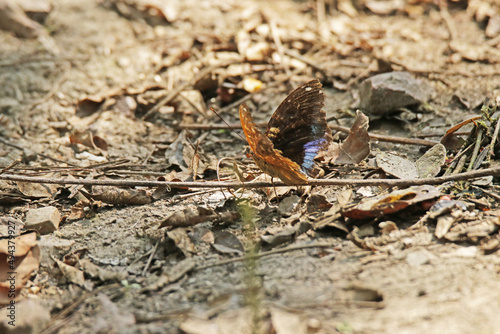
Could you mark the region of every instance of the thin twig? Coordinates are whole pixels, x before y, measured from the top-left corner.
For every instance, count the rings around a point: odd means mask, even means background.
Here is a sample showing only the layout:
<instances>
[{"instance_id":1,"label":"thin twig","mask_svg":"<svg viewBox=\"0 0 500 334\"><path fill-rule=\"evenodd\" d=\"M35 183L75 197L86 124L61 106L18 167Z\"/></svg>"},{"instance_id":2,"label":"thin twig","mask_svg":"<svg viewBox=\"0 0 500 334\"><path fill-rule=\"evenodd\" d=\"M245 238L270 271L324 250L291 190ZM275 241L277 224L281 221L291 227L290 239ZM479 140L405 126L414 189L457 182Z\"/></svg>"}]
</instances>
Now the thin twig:
<instances>
[{"instance_id":1,"label":"thin twig","mask_svg":"<svg viewBox=\"0 0 500 334\"><path fill-rule=\"evenodd\" d=\"M498 137L500 130L500 117L497 117L496 122L495 129L492 138L490 149L487 160L489 161L491 158L491 156L495 156L494 151L495 143Z\"/></svg>"},{"instance_id":2,"label":"thin twig","mask_svg":"<svg viewBox=\"0 0 500 334\"><path fill-rule=\"evenodd\" d=\"M392 136L388 136L369 133L370 139L385 142L398 143L412 145L416 145L432 147L440 142L428 140L416 138L408 138ZM209 130L232 129L241 129L241 123L224 125L222 124L189 124L181 123L178 127L183 129L202 130ZM329 127L334 130L349 134L350 128L342 126L334 125L330 124ZM264 128L268 125L263 123L258 123L257 126Z\"/></svg>"},{"instance_id":3,"label":"thin twig","mask_svg":"<svg viewBox=\"0 0 500 334\"><path fill-rule=\"evenodd\" d=\"M384 142L398 143L405 144L414 145L427 146L432 147L440 142L435 141L413 138L408 138L392 136L388 136L369 133L370 140L376 140ZM346 133L350 133L350 128L336 125L329 124L329 127L334 130Z\"/></svg>"},{"instance_id":4,"label":"thin twig","mask_svg":"<svg viewBox=\"0 0 500 334\"><path fill-rule=\"evenodd\" d=\"M252 255L248 255L220 261L214 263L201 266L194 268L195 271L203 270L209 268L237 262L242 261L249 259L257 259L266 256L288 252L298 250L310 248L324 248L335 247L335 244L327 243L314 243L316 244L299 245L295 245L279 249L268 251L262 252Z\"/></svg>"},{"instance_id":5,"label":"thin twig","mask_svg":"<svg viewBox=\"0 0 500 334\"><path fill-rule=\"evenodd\" d=\"M0 174L2 174L11 169L21 162L21 159L18 159L14 161L8 166L7 166L1 170L0 169Z\"/></svg>"},{"instance_id":6,"label":"thin twig","mask_svg":"<svg viewBox=\"0 0 500 334\"><path fill-rule=\"evenodd\" d=\"M467 171L471 171L473 168L475 162L478 155L481 144L483 137L483 130L484 129L480 128L477 135L476 140L476 141L469 164Z\"/></svg>"},{"instance_id":7,"label":"thin twig","mask_svg":"<svg viewBox=\"0 0 500 334\"><path fill-rule=\"evenodd\" d=\"M142 272L142 276L145 276L150 266L158 248L160 241L161 240L157 240L157 241L154 247Z\"/></svg>"},{"instance_id":8,"label":"thin twig","mask_svg":"<svg viewBox=\"0 0 500 334\"><path fill-rule=\"evenodd\" d=\"M218 182L214 181L196 182L174 182L138 180L111 180L71 179L51 178L31 177L8 174L0 174L0 180L53 184L61 184L66 185L73 184L91 186L140 187L154 187L189 188L218 188L222 187L238 189L241 188L269 188L274 186L279 187L290 187L290 184L287 185L280 181L272 183L268 182ZM428 178L408 179L309 179L307 185L312 186L351 186L355 187L366 186L376 186L405 187L419 185L436 185L448 182L472 179L488 176L496 176L500 175L500 167L496 167L446 176Z\"/></svg>"}]
</instances>

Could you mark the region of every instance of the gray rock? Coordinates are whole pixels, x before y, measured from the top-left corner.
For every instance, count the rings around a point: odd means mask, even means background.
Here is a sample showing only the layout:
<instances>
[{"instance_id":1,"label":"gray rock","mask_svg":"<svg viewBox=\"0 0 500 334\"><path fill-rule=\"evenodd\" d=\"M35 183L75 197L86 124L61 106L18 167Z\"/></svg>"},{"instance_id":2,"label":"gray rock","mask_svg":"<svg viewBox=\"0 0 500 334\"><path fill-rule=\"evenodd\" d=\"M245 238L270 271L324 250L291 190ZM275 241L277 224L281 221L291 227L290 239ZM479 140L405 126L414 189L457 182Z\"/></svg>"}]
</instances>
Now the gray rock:
<instances>
[{"instance_id":1,"label":"gray rock","mask_svg":"<svg viewBox=\"0 0 500 334\"><path fill-rule=\"evenodd\" d=\"M32 209L27 212L25 222L25 229L32 229L37 231L42 235L46 234L51 233L58 229L61 217L59 210L55 207L50 206L38 209Z\"/></svg>"},{"instance_id":2,"label":"gray rock","mask_svg":"<svg viewBox=\"0 0 500 334\"><path fill-rule=\"evenodd\" d=\"M428 101L432 94L432 88L423 82L414 78L407 72L390 72L373 76L365 80L361 83L359 88L360 102L360 108L365 111L374 115L383 115L395 110L401 108L413 105L417 105Z\"/></svg>"}]
</instances>

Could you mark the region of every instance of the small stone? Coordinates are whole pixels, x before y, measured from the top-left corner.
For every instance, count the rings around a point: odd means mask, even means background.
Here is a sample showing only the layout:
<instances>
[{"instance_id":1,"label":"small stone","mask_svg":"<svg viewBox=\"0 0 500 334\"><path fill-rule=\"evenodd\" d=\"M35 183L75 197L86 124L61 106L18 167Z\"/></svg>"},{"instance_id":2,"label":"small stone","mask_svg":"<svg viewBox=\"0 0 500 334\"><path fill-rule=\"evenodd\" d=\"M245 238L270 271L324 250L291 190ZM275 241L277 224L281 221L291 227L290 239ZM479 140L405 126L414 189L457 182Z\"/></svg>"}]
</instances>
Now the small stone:
<instances>
[{"instance_id":1,"label":"small stone","mask_svg":"<svg viewBox=\"0 0 500 334\"><path fill-rule=\"evenodd\" d=\"M293 212L297 206L301 198L295 195L291 195L281 201L278 207L278 211L282 216L287 217L291 216Z\"/></svg>"},{"instance_id":2,"label":"small stone","mask_svg":"<svg viewBox=\"0 0 500 334\"><path fill-rule=\"evenodd\" d=\"M59 210L55 207L50 206L38 209L32 209L27 212L25 222L25 229L32 229L37 231L42 235L51 233L58 229L61 217Z\"/></svg>"},{"instance_id":3,"label":"small stone","mask_svg":"<svg viewBox=\"0 0 500 334\"><path fill-rule=\"evenodd\" d=\"M428 264L430 261L434 256L429 252L425 250L421 250L419 251L415 251L408 254L406 258L406 262L411 266L419 266L424 264Z\"/></svg>"},{"instance_id":4,"label":"small stone","mask_svg":"<svg viewBox=\"0 0 500 334\"><path fill-rule=\"evenodd\" d=\"M468 258L477 256L479 254L479 250L478 247L474 246L471 246L467 247L463 247L459 248L453 252L452 251L452 256L460 257L464 257Z\"/></svg>"}]
</instances>

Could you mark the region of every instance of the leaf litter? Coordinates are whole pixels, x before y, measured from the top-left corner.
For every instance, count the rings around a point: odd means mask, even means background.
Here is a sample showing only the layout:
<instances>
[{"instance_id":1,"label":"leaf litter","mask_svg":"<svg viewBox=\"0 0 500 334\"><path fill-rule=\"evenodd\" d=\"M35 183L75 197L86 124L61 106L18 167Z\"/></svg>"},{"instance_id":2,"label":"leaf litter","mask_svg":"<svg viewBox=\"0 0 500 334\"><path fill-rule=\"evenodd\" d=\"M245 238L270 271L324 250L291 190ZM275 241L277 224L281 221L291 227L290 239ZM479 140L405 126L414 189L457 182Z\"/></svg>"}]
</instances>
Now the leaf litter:
<instances>
[{"instance_id":1,"label":"leaf litter","mask_svg":"<svg viewBox=\"0 0 500 334\"><path fill-rule=\"evenodd\" d=\"M152 332L224 332L300 333L366 331L386 333L404 330L420 332L427 328L460 332L498 329L499 248L496 175L478 180L455 181L436 186L403 187L375 186L356 188L335 186L275 187L244 155L244 142L208 109L213 108L234 128L240 128L236 110L243 101L251 105L257 122L265 122L290 90L315 77L323 80L327 116L332 128L351 129L347 138L339 131L329 149L316 158L326 178L356 179L425 178L495 167L498 148L498 80L498 40L495 35L496 2L483 0L466 5L448 0L438 5L418 0L404 5L377 1L327 3L323 1L218 2L88 1L78 5L63 0L43 22L35 24L18 15L15 19L42 36L38 40L2 33L1 83L6 87L6 96L0 96L2 130L0 152L2 174L78 180L165 180L179 182L179 188L73 186L0 180L2 208L6 224L15 226L15 238L36 237L26 253L16 255L30 260L15 287L17 297L38 297L44 310L53 313L47 331L70 333L125 330ZM21 234L30 210L54 206L61 214L53 223L56 228L38 238L34 232ZM221 188L205 191L181 185L186 181L211 181L220 178ZM248 187L227 191L224 182L246 180ZM235 159L234 167L217 169L217 162L221 157ZM36 24L52 26L55 32L47 35ZM264 179L268 186L260 189L250 186ZM477 305L465 318L464 305ZM19 35L17 25L1 28ZM418 150L423 141L430 151Z\"/></svg>"}]
</instances>

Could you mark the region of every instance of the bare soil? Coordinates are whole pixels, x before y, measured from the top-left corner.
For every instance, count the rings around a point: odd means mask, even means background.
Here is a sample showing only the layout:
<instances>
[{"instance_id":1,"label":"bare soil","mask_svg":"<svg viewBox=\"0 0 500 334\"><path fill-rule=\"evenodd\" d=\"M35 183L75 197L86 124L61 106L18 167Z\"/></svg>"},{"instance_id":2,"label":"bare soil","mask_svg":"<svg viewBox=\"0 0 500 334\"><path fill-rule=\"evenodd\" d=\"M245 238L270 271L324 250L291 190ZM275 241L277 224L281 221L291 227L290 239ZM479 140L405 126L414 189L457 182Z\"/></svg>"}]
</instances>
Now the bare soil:
<instances>
[{"instance_id":1,"label":"bare soil","mask_svg":"<svg viewBox=\"0 0 500 334\"><path fill-rule=\"evenodd\" d=\"M356 2L357 10L347 1L316 1L160 1L158 6L141 7L140 1L53 0L51 11L43 25L45 34L35 39L20 38L7 31L0 31L0 165L4 168L20 157L23 161L11 171L35 176L156 180L161 175L169 179L187 180L195 148L199 154L198 180L216 180L216 163L221 158L235 158L243 172L259 171L244 152L245 141L228 130L182 129L179 124L222 124L208 108L213 106L229 124L238 124L238 106L230 105L248 93L236 85L245 77L257 78L265 87L246 102L255 110L256 121L264 123L291 89L315 77L320 78L325 86L325 109L330 122L352 126L359 101L358 84L374 74L390 71L406 71L434 89L432 99L422 107L384 118L371 117L369 130L379 134L414 138L423 134L443 135L450 127L472 115L479 115L482 104L500 102L500 40L485 35L488 17L480 17L478 7L500 16L500 9L494 1L447 2L448 8L418 1L377 15L365 7L372 1ZM34 298L51 313L51 322L44 325L46 333L500 333L500 258L496 249L485 252L480 239L471 237L453 241L435 237L435 220L428 220L421 229L408 229L425 214L425 208L361 222L337 217L326 227L315 228L315 222L327 214L321 205L307 204L313 193L333 203L358 202L364 195L347 187L313 187L309 194L292 190L278 201L269 199L265 190L245 189L234 196L227 191L164 190L151 204L105 204L97 198L80 210L74 206L85 199L74 185L53 188L49 196L27 196L23 202L2 205L0 214L24 220L27 210L51 205L58 208L64 218L56 232L41 236L41 265L23 293L24 298ZM313 227L275 248L303 246L260 257L243 256L240 248L251 249L265 235L274 235L300 222ZM371 249L358 247L341 227L372 226L391 220L399 230ZM158 227L172 213L185 211L187 221L201 216L200 207L223 213L240 213L240 218L225 220L207 219L186 228ZM372 152L391 151L415 160L425 151L421 146L372 141ZM61 271L54 260L67 260L68 253L79 259L74 266L85 273L85 283L79 286ZM323 166L330 177L361 178L369 162L356 166ZM106 141L107 149L70 143L70 134L90 132ZM292 195L303 196L287 214L279 210ZM180 86L182 91L153 113L146 113ZM498 201L483 194L476 197L495 212ZM227 180L237 180L228 162L220 174ZM466 201L452 186L441 190ZM2 192L16 186L15 182L1 181ZM375 228L367 237L379 238L381 233ZM104 162L116 167L107 169L95 168ZM495 228L486 237L493 239L499 234ZM220 262L242 256L241 262ZM197 78L200 72L209 67L208 75ZM285 326L298 320L295 330ZM496 193L496 181L487 189ZM385 191L371 186L370 193ZM483 218L477 206L471 210Z\"/></svg>"}]
</instances>

